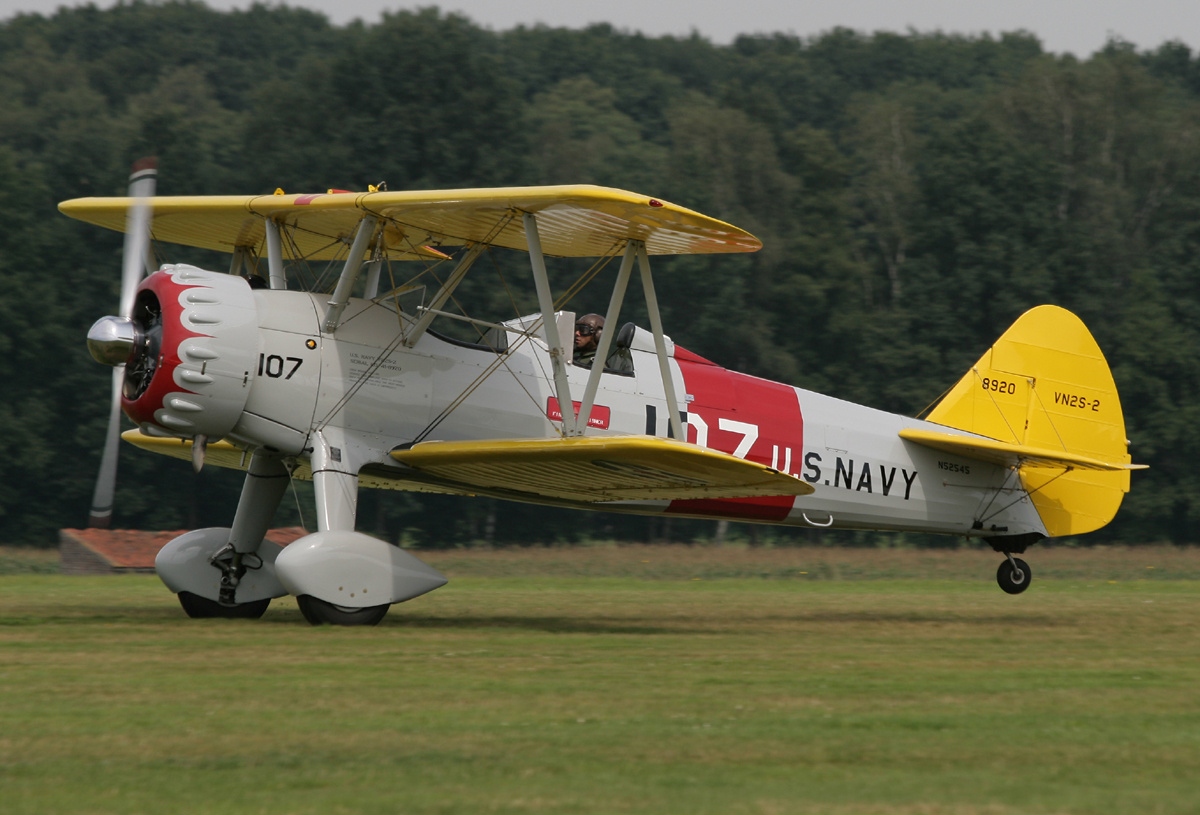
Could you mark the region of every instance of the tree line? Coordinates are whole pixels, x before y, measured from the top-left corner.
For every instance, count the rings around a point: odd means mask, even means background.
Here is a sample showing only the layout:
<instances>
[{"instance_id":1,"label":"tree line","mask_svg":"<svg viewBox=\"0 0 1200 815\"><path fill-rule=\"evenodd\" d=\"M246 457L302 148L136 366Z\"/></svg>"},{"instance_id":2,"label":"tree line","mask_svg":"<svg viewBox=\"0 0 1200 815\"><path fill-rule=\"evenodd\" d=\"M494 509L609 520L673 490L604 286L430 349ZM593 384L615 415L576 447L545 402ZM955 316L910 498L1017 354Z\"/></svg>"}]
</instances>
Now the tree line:
<instances>
[{"instance_id":1,"label":"tree line","mask_svg":"<svg viewBox=\"0 0 1200 815\"><path fill-rule=\"evenodd\" d=\"M1192 543L1200 538L1200 398L1200 57L1178 42L1142 52L1116 39L1087 59L1049 54L1032 35L866 34L838 29L813 38L757 34L718 46L699 36L654 38L598 25L579 30L522 27L499 33L431 8L338 27L316 12L277 6L221 12L186 1L68 9L0 21L0 445L0 541L50 542L58 528L84 524L106 418L108 371L90 360L82 340L90 323L116 306L121 237L58 216L56 202L85 195L123 195L128 165L139 155L159 156L161 195L360 189L384 180L391 190L590 182L638 190L732 222L761 237L765 249L751 257L681 257L655 264L667 331L681 344L726 366L913 416L937 399L1022 311L1052 302L1077 312L1094 332L1119 383L1134 460L1148 464L1113 524L1085 541ZM418 546L715 535L712 524L561 512L501 502L368 492L361 507L361 527ZM118 525L178 528L229 523L241 478L124 450L117 499ZM766 529L750 533L765 541L813 540L811 532ZM281 523L311 514L302 495L281 510ZM482 283L465 296L493 297Z\"/></svg>"}]
</instances>

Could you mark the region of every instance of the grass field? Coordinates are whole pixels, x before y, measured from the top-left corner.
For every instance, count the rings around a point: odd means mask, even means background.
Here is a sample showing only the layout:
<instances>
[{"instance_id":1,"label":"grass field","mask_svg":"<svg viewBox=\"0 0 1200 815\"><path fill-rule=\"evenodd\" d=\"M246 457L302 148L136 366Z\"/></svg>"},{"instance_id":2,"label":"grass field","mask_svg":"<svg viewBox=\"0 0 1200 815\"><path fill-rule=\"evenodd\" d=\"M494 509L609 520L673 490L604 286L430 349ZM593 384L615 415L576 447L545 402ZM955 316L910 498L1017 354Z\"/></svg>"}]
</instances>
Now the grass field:
<instances>
[{"instance_id":1,"label":"grass field","mask_svg":"<svg viewBox=\"0 0 1200 815\"><path fill-rule=\"evenodd\" d=\"M0 580L0 813L29 813L824 813L999 815L1022 813L1196 813L1200 797L1200 552L1171 549L1033 549L1034 586L1020 597L1005 596L992 580L999 556L976 551L752 550L702 548L597 547L591 548L421 554L453 578L446 588L397 608L378 629L311 629L290 599L275 602L262 621L189 621L154 577L74 578L13 567Z\"/></svg>"}]
</instances>

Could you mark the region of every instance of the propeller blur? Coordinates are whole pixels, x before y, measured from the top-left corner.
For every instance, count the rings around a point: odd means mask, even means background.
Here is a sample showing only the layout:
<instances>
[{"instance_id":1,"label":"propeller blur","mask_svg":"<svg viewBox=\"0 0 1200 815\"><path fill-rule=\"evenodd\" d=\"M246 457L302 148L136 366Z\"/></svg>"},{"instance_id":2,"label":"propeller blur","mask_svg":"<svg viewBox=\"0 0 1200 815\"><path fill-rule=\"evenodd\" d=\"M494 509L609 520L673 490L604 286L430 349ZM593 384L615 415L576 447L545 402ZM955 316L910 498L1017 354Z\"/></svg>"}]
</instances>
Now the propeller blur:
<instances>
[{"instance_id":1,"label":"propeller blur","mask_svg":"<svg viewBox=\"0 0 1200 815\"><path fill-rule=\"evenodd\" d=\"M111 524L117 467L121 414L121 394L125 380L125 364L138 340L130 315L137 285L145 273L151 271L149 259L149 200L155 193L157 176L156 159L146 158L135 163L130 177L129 194L131 199L125 233L122 278L118 317L104 317L88 333L89 350L97 361L114 366L108 428L89 516L89 527L106 528Z\"/></svg>"}]
</instances>

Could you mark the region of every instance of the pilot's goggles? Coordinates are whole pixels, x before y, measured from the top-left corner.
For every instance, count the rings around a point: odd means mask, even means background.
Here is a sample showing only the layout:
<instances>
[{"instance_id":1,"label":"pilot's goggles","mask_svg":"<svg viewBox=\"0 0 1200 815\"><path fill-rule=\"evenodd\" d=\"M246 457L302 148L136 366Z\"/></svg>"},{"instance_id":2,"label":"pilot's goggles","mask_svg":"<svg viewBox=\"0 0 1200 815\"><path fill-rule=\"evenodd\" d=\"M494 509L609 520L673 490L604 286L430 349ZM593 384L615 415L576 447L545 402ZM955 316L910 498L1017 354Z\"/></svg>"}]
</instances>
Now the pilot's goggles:
<instances>
[{"instance_id":1,"label":"pilot's goggles","mask_svg":"<svg viewBox=\"0 0 1200 815\"><path fill-rule=\"evenodd\" d=\"M590 336L599 332L599 328L588 324L578 323L574 327L576 333L582 336Z\"/></svg>"}]
</instances>

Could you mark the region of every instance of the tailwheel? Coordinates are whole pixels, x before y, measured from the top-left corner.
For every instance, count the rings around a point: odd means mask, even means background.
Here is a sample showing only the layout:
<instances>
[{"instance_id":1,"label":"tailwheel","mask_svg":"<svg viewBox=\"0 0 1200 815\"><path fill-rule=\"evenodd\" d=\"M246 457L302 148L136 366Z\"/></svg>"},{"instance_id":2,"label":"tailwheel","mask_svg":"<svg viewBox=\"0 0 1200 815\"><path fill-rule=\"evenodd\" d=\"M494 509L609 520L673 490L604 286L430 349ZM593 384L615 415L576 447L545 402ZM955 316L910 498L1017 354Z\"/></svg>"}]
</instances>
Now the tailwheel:
<instances>
[{"instance_id":1,"label":"tailwheel","mask_svg":"<svg viewBox=\"0 0 1200 815\"><path fill-rule=\"evenodd\" d=\"M1020 594L1028 588L1032 578L1031 568L1023 559L1015 558L1011 555L1006 553L1006 560L1001 563L997 571L997 581L1001 589L1007 593L1013 595Z\"/></svg>"},{"instance_id":2,"label":"tailwheel","mask_svg":"<svg viewBox=\"0 0 1200 815\"><path fill-rule=\"evenodd\" d=\"M372 626L377 625L386 614L389 608L387 604L376 606L359 608L340 606L319 599L311 595L299 595L296 599L303 616L311 625Z\"/></svg>"},{"instance_id":3,"label":"tailwheel","mask_svg":"<svg viewBox=\"0 0 1200 815\"><path fill-rule=\"evenodd\" d=\"M188 616L195 619L214 618L237 619L256 619L261 618L269 606L270 598L229 606L223 605L218 602L187 591L182 591L177 594L180 604Z\"/></svg>"}]
</instances>

